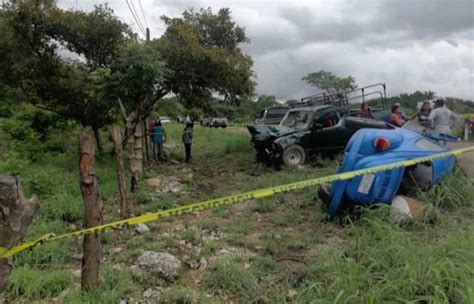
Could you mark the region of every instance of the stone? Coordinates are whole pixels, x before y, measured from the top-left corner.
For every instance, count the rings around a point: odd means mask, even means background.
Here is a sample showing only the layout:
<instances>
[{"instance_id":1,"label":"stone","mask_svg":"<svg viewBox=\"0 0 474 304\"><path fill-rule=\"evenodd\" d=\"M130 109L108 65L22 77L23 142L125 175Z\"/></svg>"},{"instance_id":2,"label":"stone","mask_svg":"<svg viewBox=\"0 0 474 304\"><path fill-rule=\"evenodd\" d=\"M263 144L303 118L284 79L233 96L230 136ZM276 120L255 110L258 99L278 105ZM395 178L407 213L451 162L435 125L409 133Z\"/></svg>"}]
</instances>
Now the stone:
<instances>
[{"instance_id":1,"label":"stone","mask_svg":"<svg viewBox=\"0 0 474 304\"><path fill-rule=\"evenodd\" d=\"M293 301L296 297L298 294L299 293L295 290L294 289L290 289L288 292L287 297L287 301Z\"/></svg>"},{"instance_id":2,"label":"stone","mask_svg":"<svg viewBox=\"0 0 474 304\"><path fill-rule=\"evenodd\" d=\"M182 224L178 224L174 227L174 231L182 231L186 229L186 227Z\"/></svg>"},{"instance_id":3,"label":"stone","mask_svg":"<svg viewBox=\"0 0 474 304\"><path fill-rule=\"evenodd\" d=\"M215 253L217 254L215 255L220 256L225 256L230 254L231 252L229 250L225 249L221 249Z\"/></svg>"},{"instance_id":4,"label":"stone","mask_svg":"<svg viewBox=\"0 0 474 304\"><path fill-rule=\"evenodd\" d=\"M204 270L208 267L208 263L206 259L203 257L202 257L199 262L200 266L199 264L199 270Z\"/></svg>"},{"instance_id":5,"label":"stone","mask_svg":"<svg viewBox=\"0 0 474 304\"><path fill-rule=\"evenodd\" d=\"M141 269L154 274L168 281L175 281L179 275L181 271L181 261L174 256L166 252L145 251L141 254L137 260L137 264Z\"/></svg>"},{"instance_id":6,"label":"stone","mask_svg":"<svg viewBox=\"0 0 474 304\"><path fill-rule=\"evenodd\" d=\"M77 269L72 272L73 277L80 279L81 277L81 269Z\"/></svg>"},{"instance_id":7,"label":"stone","mask_svg":"<svg viewBox=\"0 0 474 304\"><path fill-rule=\"evenodd\" d=\"M153 288L149 288L143 293L143 297L149 299L159 299L162 293L162 291L158 289Z\"/></svg>"},{"instance_id":8,"label":"stone","mask_svg":"<svg viewBox=\"0 0 474 304\"><path fill-rule=\"evenodd\" d=\"M200 262L199 261L195 259L192 259L187 262L187 263L191 269L198 269L200 265Z\"/></svg>"},{"instance_id":9,"label":"stone","mask_svg":"<svg viewBox=\"0 0 474 304\"><path fill-rule=\"evenodd\" d=\"M150 232L150 228L146 225L142 223L140 223L136 225L135 230L136 232L140 234L144 234Z\"/></svg>"}]
</instances>

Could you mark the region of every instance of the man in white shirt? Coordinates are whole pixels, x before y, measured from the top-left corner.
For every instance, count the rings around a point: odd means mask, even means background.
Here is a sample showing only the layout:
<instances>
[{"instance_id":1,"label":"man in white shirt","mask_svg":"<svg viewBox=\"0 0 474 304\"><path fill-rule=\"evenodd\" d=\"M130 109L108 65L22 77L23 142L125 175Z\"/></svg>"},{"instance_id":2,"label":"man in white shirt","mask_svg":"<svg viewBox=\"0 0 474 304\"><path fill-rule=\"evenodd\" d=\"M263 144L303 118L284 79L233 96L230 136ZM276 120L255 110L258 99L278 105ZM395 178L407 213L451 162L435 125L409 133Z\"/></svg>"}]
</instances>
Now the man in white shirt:
<instances>
[{"instance_id":1,"label":"man in white shirt","mask_svg":"<svg viewBox=\"0 0 474 304\"><path fill-rule=\"evenodd\" d=\"M433 129L442 133L449 135L451 135L451 128L456 120L459 117L450 110L445 107L445 101L442 99L437 99L435 102L435 109L431 111L429 116L429 120Z\"/></svg>"}]
</instances>

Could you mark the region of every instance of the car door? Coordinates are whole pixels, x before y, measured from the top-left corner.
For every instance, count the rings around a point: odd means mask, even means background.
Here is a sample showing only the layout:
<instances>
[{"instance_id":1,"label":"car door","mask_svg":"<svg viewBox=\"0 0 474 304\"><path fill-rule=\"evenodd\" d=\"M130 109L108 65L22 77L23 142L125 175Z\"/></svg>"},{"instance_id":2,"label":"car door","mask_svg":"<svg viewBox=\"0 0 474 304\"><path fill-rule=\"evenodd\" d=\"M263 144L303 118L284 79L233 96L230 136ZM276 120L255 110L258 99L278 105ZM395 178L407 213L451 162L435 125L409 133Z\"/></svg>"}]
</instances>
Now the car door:
<instances>
[{"instance_id":1,"label":"car door","mask_svg":"<svg viewBox=\"0 0 474 304\"><path fill-rule=\"evenodd\" d=\"M326 113L322 113L319 119L314 122L315 127L312 130L312 147L315 152L320 152L343 151L353 133L352 131L347 129L340 123L345 113L338 110L333 110Z\"/></svg>"}]
</instances>

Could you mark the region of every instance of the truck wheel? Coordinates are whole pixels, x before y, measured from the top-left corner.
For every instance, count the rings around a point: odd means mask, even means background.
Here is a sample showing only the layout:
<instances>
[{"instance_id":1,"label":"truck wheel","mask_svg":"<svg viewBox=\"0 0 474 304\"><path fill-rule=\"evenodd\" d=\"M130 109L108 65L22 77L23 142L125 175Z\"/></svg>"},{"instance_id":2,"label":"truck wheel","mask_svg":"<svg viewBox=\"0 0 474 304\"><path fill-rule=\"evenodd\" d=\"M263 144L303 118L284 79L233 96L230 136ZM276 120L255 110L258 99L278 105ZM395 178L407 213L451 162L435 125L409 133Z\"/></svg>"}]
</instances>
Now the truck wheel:
<instances>
[{"instance_id":1,"label":"truck wheel","mask_svg":"<svg viewBox=\"0 0 474 304\"><path fill-rule=\"evenodd\" d=\"M293 145L288 147L284 150L282 158L285 165L290 166L298 166L304 164L306 159L306 153L304 149L301 146L297 145Z\"/></svg>"}]
</instances>

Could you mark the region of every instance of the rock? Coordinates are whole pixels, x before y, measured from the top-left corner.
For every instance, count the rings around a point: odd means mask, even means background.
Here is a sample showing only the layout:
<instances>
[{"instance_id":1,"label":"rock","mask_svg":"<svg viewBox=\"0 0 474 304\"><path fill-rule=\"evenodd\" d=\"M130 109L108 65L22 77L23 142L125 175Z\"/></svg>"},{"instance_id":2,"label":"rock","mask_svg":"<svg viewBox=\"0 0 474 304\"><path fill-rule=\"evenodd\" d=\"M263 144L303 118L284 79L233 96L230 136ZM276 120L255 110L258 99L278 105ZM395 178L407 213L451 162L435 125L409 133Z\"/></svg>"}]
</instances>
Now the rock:
<instances>
[{"instance_id":1,"label":"rock","mask_svg":"<svg viewBox=\"0 0 474 304\"><path fill-rule=\"evenodd\" d=\"M127 304L128 303L127 300L123 299L119 301L119 304Z\"/></svg>"},{"instance_id":2,"label":"rock","mask_svg":"<svg viewBox=\"0 0 474 304\"><path fill-rule=\"evenodd\" d=\"M202 257L199 262L200 266L199 264L199 270L204 270L208 267L208 263L206 259L203 257Z\"/></svg>"},{"instance_id":3,"label":"rock","mask_svg":"<svg viewBox=\"0 0 474 304\"><path fill-rule=\"evenodd\" d=\"M73 259L78 260L82 260L83 255L81 254L74 254L72 257Z\"/></svg>"},{"instance_id":4,"label":"rock","mask_svg":"<svg viewBox=\"0 0 474 304\"><path fill-rule=\"evenodd\" d=\"M290 289L288 292L287 297L286 296L288 302L289 301L293 301L296 297L298 294L299 293L295 290L294 289Z\"/></svg>"},{"instance_id":5,"label":"rock","mask_svg":"<svg viewBox=\"0 0 474 304\"><path fill-rule=\"evenodd\" d=\"M171 176L172 177L162 178L157 178L159 177L151 178L147 179L146 182L151 189L156 193L162 194L163 193L177 193L182 191L183 189L183 185L179 179L175 177Z\"/></svg>"},{"instance_id":6,"label":"rock","mask_svg":"<svg viewBox=\"0 0 474 304\"><path fill-rule=\"evenodd\" d=\"M159 289L149 288L143 293L143 297L149 299L159 299L162 293L162 290Z\"/></svg>"},{"instance_id":7,"label":"rock","mask_svg":"<svg viewBox=\"0 0 474 304\"><path fill-rule=\"evenodd\" d=\"M182 224L178 224L174 227L174 231L182 231L186 229L186 227Z\"/></svg>"},{"instance_id":8,"label":"rock","mask_svg":"<svg viewBox=\"0 0 474 304\"><path fill-rule=\"evenodd\" d=\"M220 256L225 256L230 254L231 252L229 250L225 249L221 249L215 253L217 254L215 255Z\"/></svg>"},{"instance_id":9,"label":"rock","mask_svg":"<svg viewBox=\"0 0 474 304\"><path fill-rule=\"evenodd\" d=\"M195 259L192 259L187 262L187 263L191 269L198 269L200 265L200 262L199 261Z\"/></svg>"},{"instance_id":10,"label":"rock","mask_svg":"<svg viewBox=\"0 0 474 304\"><path fill-rule=\"evenodd\" d=\"M80 279L81 277L81 269L76 269L78 270L74 270L72 273L73 277Z\"/></svg>"},{"instance_id":11,"label":"rock","mask_svg":"<svg viewBox=\"0 0 474 304\"><path fill-rule=\"evenodd\" d=\"M150 232L150 228L146 225L142 223L138 223L140 224L136 225L135 230L137 233L142 234Z\"/></svg>"},{"instance_id":12,"label":"rock","mask_svg":"<svg viewBox=\"0 0 474 304\"><path fill-rule=\"evenodd\" d=\"M178 277L181 270L181 262L177 258L170 254L165 252L160 252L146 251L141 254L137 261L138 266L142 269L155 274L164 279L168 281L174 281Z\"/></svg>"}]
</instances>

